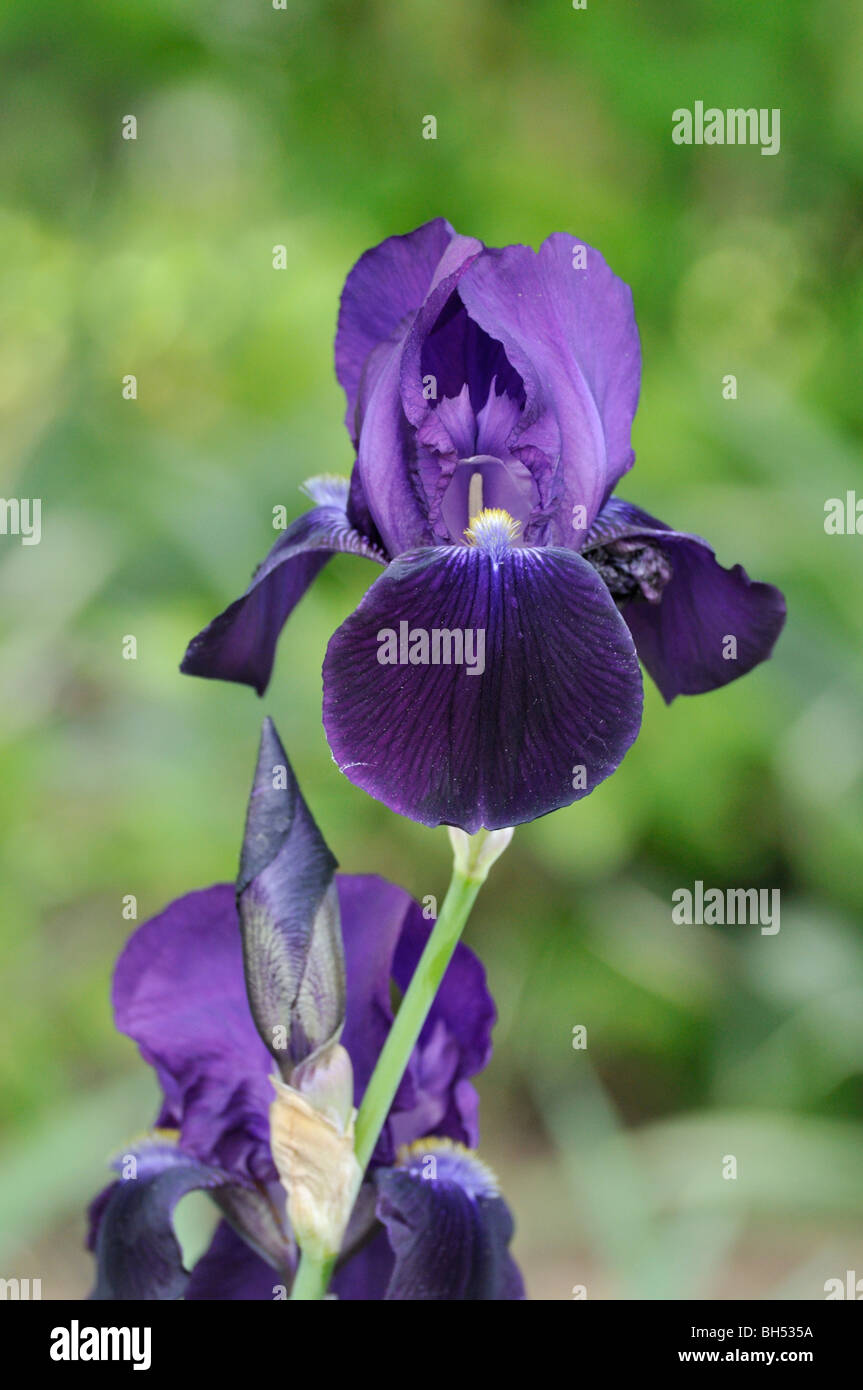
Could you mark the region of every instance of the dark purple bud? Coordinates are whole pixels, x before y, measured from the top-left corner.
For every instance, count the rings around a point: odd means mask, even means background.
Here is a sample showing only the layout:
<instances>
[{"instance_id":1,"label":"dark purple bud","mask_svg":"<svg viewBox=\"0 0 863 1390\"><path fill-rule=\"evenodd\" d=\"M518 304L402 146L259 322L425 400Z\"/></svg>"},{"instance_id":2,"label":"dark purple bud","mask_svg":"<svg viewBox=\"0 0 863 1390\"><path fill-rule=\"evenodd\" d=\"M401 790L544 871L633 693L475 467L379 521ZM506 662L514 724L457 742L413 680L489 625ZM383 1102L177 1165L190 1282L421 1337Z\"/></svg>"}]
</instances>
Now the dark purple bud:
<instances>
[{"instance_id":1,"label":"dark purple bud","mask_svg":"<svg viewBox=\"0 0 863 1390\"><path fill-rule=\"evenodd\" d=\"M276 1061L285 1081L290 1081L296 1068L338 1038L345 1018L345 973L338 900L334 879L336 863L308 810L271 719L263 727L258 762L249 804L237 886L237 901L242 936L245 974L251 1010L260 1037Z\"/></svg>"}]
</instances>

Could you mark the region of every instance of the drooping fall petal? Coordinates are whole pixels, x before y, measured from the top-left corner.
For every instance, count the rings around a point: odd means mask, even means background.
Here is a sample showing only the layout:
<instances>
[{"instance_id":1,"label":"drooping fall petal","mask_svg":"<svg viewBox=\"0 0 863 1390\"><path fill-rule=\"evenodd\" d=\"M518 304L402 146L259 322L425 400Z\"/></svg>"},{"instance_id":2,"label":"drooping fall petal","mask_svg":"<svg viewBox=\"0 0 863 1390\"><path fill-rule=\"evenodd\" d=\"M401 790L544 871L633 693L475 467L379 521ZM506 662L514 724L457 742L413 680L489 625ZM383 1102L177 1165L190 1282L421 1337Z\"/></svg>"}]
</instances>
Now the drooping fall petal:
<instances>
[{"instance_id":1,"label":"drooping fall petal","mask_svg":"<svg viewBox=\"0 0 863 1390\"><path fill-rule=\"evenodd\" d=\"M336 763L349 779L402 814L429 826L447 822L470 832L511 826L537 817L583 797L616 768L638 732L642 702L641 677L632 639L599 575L579 554L562 548L476 545L421 549L394 560L331 640L324 663L324 724Z\"/></svg>"},{"instance_id":2,"label":"drooping fall petal","mask_svg":"<svg viewBox=\"0 0 863 1390\"><path fill-rule=\"evenodd\" d=\"M322 499L320 504L293 522L280 537L256 571L248 588L191 641L181 664L182 673L249 684L262 696L270 681L279 635L291 612L325 564L336 553L354 554L382 564L387 561L379 547L354 527L347 516L348 480L328 479L307 483L308 490Z\"/></svg>"},{"instance_id":3,"label":"drooping fall petal","mask_svg":"<svg viewBox=\"0 0 863 1390\"><path fill-rule=\"evenodd\" d=\"M655 603L638 593L622 603L622 613L632 632L638 654L668 703L681 694L697 694L716 689L742 676L769 657L785 623L786 607L782 593L772 585L751 580L741 564L727 570L719 564L710 545L698 536L677 532L617 497L606 505L588 536L584 552L589 559L591 547L605 547L621 541L641 541L666 556L672 573Z\"/></svg>"},{"instance_id":4,"label":"drooping fall petal","mask_svg":"<svg viewBox=\"0 0 863 1390\"><path fill-rule=\"evenodd\" d=\"M522 1277L508 1250L513 1231L512 1218L489 1170L470 1151L433 1141L417 1141L394 1168L382 1169L374 1176L379 1195L378 1211L395 1254L394 1270L385 1296L387 1300L448 1301L513 1301L525 1298Z\"/></svg>"}]
</instances>

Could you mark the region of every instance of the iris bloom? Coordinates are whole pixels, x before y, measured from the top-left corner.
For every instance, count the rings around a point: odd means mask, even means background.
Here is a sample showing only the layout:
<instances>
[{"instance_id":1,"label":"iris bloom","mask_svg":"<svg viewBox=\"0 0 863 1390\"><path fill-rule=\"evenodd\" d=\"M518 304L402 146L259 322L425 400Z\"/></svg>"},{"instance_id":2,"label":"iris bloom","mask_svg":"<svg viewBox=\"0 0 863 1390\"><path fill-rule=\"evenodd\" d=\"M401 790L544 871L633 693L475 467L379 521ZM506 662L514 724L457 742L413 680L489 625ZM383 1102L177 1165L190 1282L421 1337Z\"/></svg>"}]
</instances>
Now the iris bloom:
<instances>
[{"instance_id":1,"label":"iris bloom","mask_svg":"<svg viewBox=\"0 0 863 1390\"><path fill-rule=\"evenodd\" d=\"M768 657L784 622L785 606L778 589L719 566L709 545L698 536L680 533L612 494L634 459L629 436L640 387L640 350L630 291L596 251L556 233L536 253L521 244L492 250L437 220L367 251L352 270L343 291L336 343L336 369L348 400L347 423L357 453L350 484L327 478L306 485L315 506L284 532L242 595L191 642L182 666L188 673L245 682L262 694L269 681L279 632L291 610L332 552L352 552L386 567L358 607L331 638L324 665L324 725L335 760L348 778L399 812L430 826L444 821L471 832L527 821L583 797L616 768L638 733L643 705L639 657L667 700L724 686Z\"/></svg>"},{"instance_id":2,"label":"iris bloom","mask_svg":"<svg viewBox=\"0 0 863 1390\"><path fill-rule=\"evenodd\" d=\"M405 990L431 928L418 905L400 888L374 876L334 876L335 865L303 801L274 729L266 724L237 885L222 884L186 895L136 930L115 967L113 999L117 1028L131 1036L158 1077L163 1099L154 1130L116 1159L120 1177L92 1204L91 1241L99 1264L94 1297L101 1299L272 1299L289 1290L298 1259L290 1205L311 1192L340 1136L350 1133L353 1118L392 1022L391 989ZM524 1297L520 1275L507 1250L513 1222L491 1174L471 1150L477 1140L477 1095L469 1079L487 1062L495 1013L481 963L459 944L402 1080L348 1226L333 1287L339 1297L353 1299L512 1299ZM174 1206L190 1190L208 1190L222 1214L210 1247L188 1274L171 1226ZM275 1118L286 1095L310 1125L304 1172L287 1202ZM349 1091L346 1109L338 1094L347 1076Z\"/></svg>"}]
</instances>

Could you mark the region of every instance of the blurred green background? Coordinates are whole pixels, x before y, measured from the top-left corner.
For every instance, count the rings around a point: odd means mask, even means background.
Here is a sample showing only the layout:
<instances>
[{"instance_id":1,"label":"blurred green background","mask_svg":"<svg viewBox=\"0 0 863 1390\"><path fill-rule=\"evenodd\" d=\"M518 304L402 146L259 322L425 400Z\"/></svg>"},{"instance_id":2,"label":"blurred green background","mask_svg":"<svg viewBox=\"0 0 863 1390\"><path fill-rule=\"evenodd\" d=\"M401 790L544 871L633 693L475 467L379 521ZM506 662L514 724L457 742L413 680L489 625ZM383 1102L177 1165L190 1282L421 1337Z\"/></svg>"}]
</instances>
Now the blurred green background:
<instances>
[{"instance_id":1,"label":"blurred green background","mask_svg":"<svg viewBox=\"0 0 863 1390\"><path fill-rule=\"evenodd\" d=\"M319 471L348 472L352 459L330 357L338 297L346 271L368 245L440 214L488 243L537 242L560 228L598 247L633 288L646 364L627 497L787 590L790 619L773 662L720 692L666 706L650 687L641 737L618 773L583 803L519 830L479 903L466 938L484 959L499 1007L495 1057L482 1082L485 1158L497 1169L518 1222L516 1245L534 1299L686 1296L824 1298L824 1280L863 1268L863 669L862 538L824 535L824 501L863 484L859 458L863 340L863 88L859 80L863 11L840 0L668 0L572 8L568 0L287 0L92 0L33 6L17 0L0 15L4 94L0 143L0 494L44 499L41 545L0 537L0 751L3 974L0 1059L0 1275L42 1277L44 1297L84 1294L90 1280L81 1209L103 1182L105 1156L151 1121L155 1090L132 1045L113 1031L108 996L111 966L129 931L121 898L135 893L141 921L186 889L233 877L261 717L272 713L323 831L346 871L379 871L420 895L442 894L448 874L447 836L401 821L338 776L320 726L320 665L328 638L377 572L347 557L330 565L294 615L268 695L178 676L186 640L240 591L273 539L272 507L305 508L297 485ZM699 878L708 885L781 888L781 932L672 925L671 892ZM781 108L782 151L673 145L670 112L700 99L707 105ZM190 1249L204 1237L195 1197L181 1215ZM137 142L120 139L125 114L138 117ZM137 636L138 661L121 659L124 635ZM588 1027L588 1051L572 1050L574 1025ZM122 399L122 377L137 375L138 400ZM738 400L721 398L725 374L738 376ZM425 114L437 116L438 140L421 138ZM273 245L287 246L287 270L272 269ZM721 1178L727 1154L738 1158L737 1181Z\"/></svg>"}]
</instances>

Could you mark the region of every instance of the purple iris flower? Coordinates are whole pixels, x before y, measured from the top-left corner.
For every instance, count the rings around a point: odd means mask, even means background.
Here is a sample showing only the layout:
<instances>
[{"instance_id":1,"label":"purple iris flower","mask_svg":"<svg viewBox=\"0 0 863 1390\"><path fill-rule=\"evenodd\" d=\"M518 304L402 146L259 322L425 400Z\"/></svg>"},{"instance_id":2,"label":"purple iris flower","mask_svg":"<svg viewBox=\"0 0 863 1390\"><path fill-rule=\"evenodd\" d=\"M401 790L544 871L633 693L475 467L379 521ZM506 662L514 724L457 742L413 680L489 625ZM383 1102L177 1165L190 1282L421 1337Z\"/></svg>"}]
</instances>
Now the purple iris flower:
<instances>
[{"instance_id":1,"label":"purple iris flower","mask_svg":"<svg viewBox=\"0 0 863 1390\"><path fill-rule=\"evenodd\" d=\"M152 1132L116 1159L119 1176L91 1207L91 1245L97 1253L97 1299L271 1299L290 1286L298 1260L272 1147L273 1061L300 1095L327 1091L326 1057L337 1040L353 1064L353 1102L359 1103L392 1022L391 989L405 990L432 927L406 891L375 876L334 876L335 864L304 803L270 721L265 725L237 886L222 884L184 896L135 931L115 967L113 1002L117 1028L131 1037L158 1077L163 1101ZM480 961L459 944L399 1088L348 1226L333 1287L339 1297L353 1299L510 1299L523 1297L521 1278L508 1250L513 1222L491 1176L472 1150L478 1140L477 1095L469 1079L488 1061L495 1012ZM184 1268L171 1221L175 1204L191 1190L208 1190L222 1213L211 1246L189 1274ZM284 775L274 788L273 769Z\"/></svg>"},{"instance_id":2,"label":"purple iris flower","mask_svg":"<svg viewBox=\"0 0 863 1390\"><path fill-rule=\"evenodd\" d=\"M537 253L521 244L492 250L438 219L363 254L344 285L336 342L336 370L348 399L347 424L357 452L350 484L326 477L305 485L316 506L284 532L244 593L191 642L181 668L188 673L245 682L262 694L270 678L278 635L289 613L332 552L361 554L386 568L330 641L324 664L324 724L334 758L348 778L399 812L425 824L451 823L471 832L521 823L580 799L615 769L639 732L642 706L641 660L667 700L720 687L768 658L784 622L785 602L777 589L720 566L704 539L678 532L611 494L635 459L629 438L640 382L640 350L630 291L596 251L561 233L548 238Z\"/></svg>"}]
</instances>

